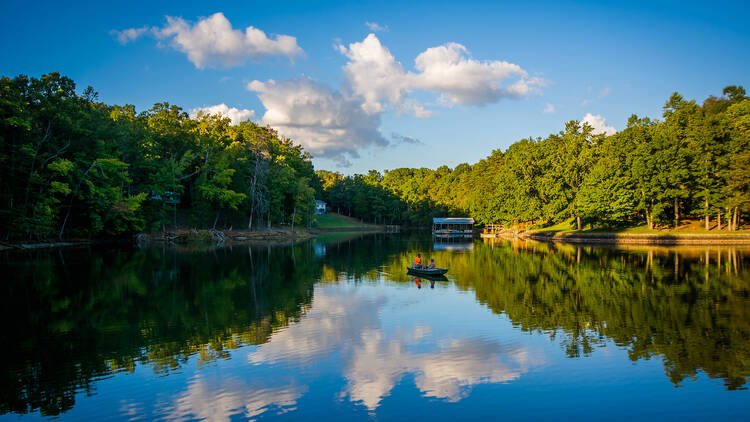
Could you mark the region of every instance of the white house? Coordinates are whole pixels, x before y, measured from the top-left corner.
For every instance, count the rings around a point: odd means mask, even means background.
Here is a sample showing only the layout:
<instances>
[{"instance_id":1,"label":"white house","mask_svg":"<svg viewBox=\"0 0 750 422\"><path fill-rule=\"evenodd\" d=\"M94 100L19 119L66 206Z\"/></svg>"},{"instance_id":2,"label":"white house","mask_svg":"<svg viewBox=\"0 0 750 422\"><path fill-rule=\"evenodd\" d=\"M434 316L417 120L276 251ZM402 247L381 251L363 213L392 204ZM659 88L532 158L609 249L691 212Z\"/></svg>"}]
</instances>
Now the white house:
<instances>
[{"instance_id":1,"label":"white house","mask_svg":"<svg viewBox=\"0 0 750 422\"><path fill-rule=\"evenodd\" d=\"M323 201L319 200L315 200L315 214L317 215L321 215L326 213L326 203Z\"/></svg>"}]
</instances>

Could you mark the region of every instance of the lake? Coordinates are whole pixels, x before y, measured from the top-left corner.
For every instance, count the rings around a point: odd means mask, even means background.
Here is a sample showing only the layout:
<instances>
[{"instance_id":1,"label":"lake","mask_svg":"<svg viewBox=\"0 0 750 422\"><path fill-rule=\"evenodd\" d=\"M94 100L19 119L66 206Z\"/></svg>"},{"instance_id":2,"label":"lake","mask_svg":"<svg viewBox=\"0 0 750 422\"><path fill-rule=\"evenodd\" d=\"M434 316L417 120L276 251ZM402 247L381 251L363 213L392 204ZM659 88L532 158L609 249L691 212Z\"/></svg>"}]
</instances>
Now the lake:
<instances>
[{"instance_id":1,"label":"lake","mask_svg":"<svg viewBox=\"0 0 750 422\"><path fill-rule=\"evenodd\" d=\"M744 419L750 411L750 249L735 247L596 247L508 241L438 242L425 233L369 234L332 233L300 243L209 246L95 247L0 254L4 356L0 389L0 420L34 420L55 417L65 420L391 420L395 419L450 420L482 419L501 420L669 420ZM418 252L450 270L445 281L410 277L404 270Z\"/></svg>"}]
</instances>

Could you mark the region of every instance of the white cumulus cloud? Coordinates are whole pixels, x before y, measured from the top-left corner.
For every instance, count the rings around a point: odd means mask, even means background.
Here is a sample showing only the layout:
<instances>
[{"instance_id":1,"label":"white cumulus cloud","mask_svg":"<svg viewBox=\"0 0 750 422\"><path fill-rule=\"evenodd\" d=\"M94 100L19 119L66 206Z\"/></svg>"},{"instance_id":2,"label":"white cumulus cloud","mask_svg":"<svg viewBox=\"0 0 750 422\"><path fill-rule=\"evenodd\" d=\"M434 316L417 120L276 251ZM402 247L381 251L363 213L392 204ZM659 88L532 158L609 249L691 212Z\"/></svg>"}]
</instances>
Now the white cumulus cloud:
<instances>
[{"instance_id":1,"label":"white cumulus cloud","mask_svg":"<svg viewBox=\"0 0 750 422\"><path fill-rule=\"evenodd\" d=\"M606 125L606 119L600 115L592 115L591 113L587 113L583 118L581 122L581 126L587 124L592 127L592 134L600 134L605 133L608 137L616 133L616 129L614 127Z\"/></svg>"},{"instance_id":2,"label":"white cumulus cloud","mask_svg":"<svg viewBox=\"0 0 750 422\"><path fill-rule=\"evenodd\" d=\"M457 104L478 106L499 101L504 98L520 98L539 92L546 82L539 77L530 77L527 72L518 65L504 61L481 61L471 58L468 49L459 43L451 43L427 49L415 58L415 72L405 70L403 66L380 41L375 34L370 33L363 41L352 43L348 46L339 45L335 48L347 57L348 61L343 70L354 94L363 98L363 110L369 114L383 112L387 104L392 104L398 112L409 112L418 117L429 117L431 113L418 103L406 97L412 90L424 90L437 94L441 103L450 106Z\"/></svg>"},{"instance_id":3,"label":"white cumulus cloud","mask_svg":"<svg viewBox=\"0 0 750 422\"><path fill-rule=\"evenodd\" d=\"M543 86L543 81L537 78L529 78L527 72L518 65L504 61L480 61L470 58L466 47L457 43L449 43L441 46L429 48L415 58L415 68L421 72L416 75L414 83L416 87L440 93L443 98L453 103L467 105L481 105L496 102L503 98L510 97L516 98L525 96ZM505 86L501 85L501 81L514 77L520 78L518 80Z\"/></svg>"},{"instance_id":4,"label":"white cumulus cloud","mask_svg":"<svg viewBox=\"0 0 750 422\"><path fill-rule=\"evenodd\" d=\"M305 53L298 45L295 37L287 35L277 35L270 39L261 29L249 26L243 31L233 28L230 21L220 12L200 20L193 25L179 17L167 17L167 24L162 28L154 28L153 33L159 38L170 40L170 45L177 50L186 53L189 60L198 68L221 66L228 67L241 65L248 59L258 59L268 56L283 56L290 59Z\"/></svg>"},{"instance_id":5,"label":"white cumulus cloud","mask_svg":"<svg viewBox=\"0 0 750 422\"><path fill-rule=\"evenodd\" d=\"M384 112L384 100L396 104L401 104L404 96L410 88L410 76L404 70L401 64L397 62L388 49L380 43L379 39L373 34L369 34L363 41L350 44L348 48L343 46L338 46L340 52L349 59L348 63L343 67L343 71L354 93L364 98L362 109L369 114Z\"/></svg>"},{"instance_id":6,"label":"white cumulus cloud","mask_svg":"<svg viewBox=\"0 0 750 422\"><path fill-rule=\"evenodd\" d=\"M409 100L404 103L400 109L411 112L415 117L420 118L428 118L432 116L432 111L426 109L420 104L416 101Z\"/></svg>"},{"instance_id":7,"label":"white cumulus cloud","mask_svg":"<svg viewBox=\"0 0 750 422\"><path fill-rule=\"evenodd\" d=\"M548 114L554 113L556 110L556 108L551 103L547 103L543 111L543 113Z\"/></svg>"},{"instance_id":8,"label":"white cumulus cloud","mask_svg":"<svg viewBox=\"0 0 750 422\"><path fill-rule=\"evenodd\" d=\"M364 111L361 101L355 98L350 98L305 76L299 78L279 82L272 80L265 82L254 80L247 85L248 90L256 92L266 110L262 118L262 122L271 126L287 137L297 142L314 155L329 158L344 166L350 165L348 158L359 158L359 150L369 147L383 147L388 145L388 141L379 133L380 114L369 114Z\"/></svg>"},{"instance_id":9,"label":"white cumulus cloud","mask_svg":"<svg viewBox=\"0 0 750 422\"><path fill-rule=\"evenodd\" d=\"M384 31L388 31L388 26L386 25L384 26L374 22L366 22L365 24L371 31L375 32Z\"/></svg>"},{"instance_id":10,"label":"white cumulus cloud","mask_svg":"<svg viewBox=\"0 0 750 422\"><path fill-rule=\"evenodd\" d=\"M212 115L218 114L230 118L232 125L238 125L240 122L252 119L255 115L255 111L246 109L240 109L233 107L228 107L226 104L222 103L216 105L192 109L189 113L191 118L196 118L200 112L201 113Z\"/></svg>"},{"instance_id":11,"label":"white cumulus cloud","mask_svg":"<svg viewBox=\"0 0 750 422\"><path fill-rule=\"evenodd\" d=\"M130 28L122 30L111 30L110 33L112 35L116 38L119 43L124 45L132 41L134 41L143 35L148 31L148 27L144 27L138 28Z\"/></svg>"},{"instance_id":12,"label":"white cumulus cloud","mask_svg":"<svg viewBox=\"0 0 750 422\"><path fill-rule=\"evenodd\" d=\"M454 42L427 49L415 58L415 71L407 71L372 32L362 40L348 45L337 44L333 47L348 59L342 70L347 83L338 91L305 77L278 82L271 80L265 82L254 80L247 85L247 89L257 93L266 110L261 121L275 128L283 135L301 144L315 156L330 158L343 166L351 165L350 158L359 158L359 150L371 147L383 147L389 144L379 131L382 113L390 109L400 113L407 113L419 118L429 118L433 113L409 94L417 90L435 93L440 103L450 106L459 105L471 105L480 106L507 98L521 98L540 92L546 81L530 75L518 65L504 61L481 61L472 59L466 47Z\"/></svg>"}]
</instances>

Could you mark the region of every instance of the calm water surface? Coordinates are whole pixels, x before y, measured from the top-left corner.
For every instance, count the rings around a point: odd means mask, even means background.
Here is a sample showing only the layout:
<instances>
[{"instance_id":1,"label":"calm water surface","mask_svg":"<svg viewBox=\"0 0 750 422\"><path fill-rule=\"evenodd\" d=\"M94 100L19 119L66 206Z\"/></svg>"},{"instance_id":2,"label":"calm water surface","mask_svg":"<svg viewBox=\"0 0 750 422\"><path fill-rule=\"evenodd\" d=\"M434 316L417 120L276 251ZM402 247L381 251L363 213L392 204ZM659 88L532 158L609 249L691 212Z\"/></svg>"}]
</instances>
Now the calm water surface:
<instances>
[{"instance_id":1,"label":"calm water surface","mask_svg":"<svg viewBox=\"0 0 750 422\"><path fill-rule=\"evenodd\" d=\"M595 420L699 420L748 417L750 402L750 250L730 247L621 249L517 242L443 244L421 234L335 235L304 243L223 247L154 247L143 249L77 249L0 254L2 339L4 354L0 387L0 420L60 418L74 420L375 420L410 419ZM439 265L451 268L446 280L414 279L403 270L416 253L435 258Z\"/></svg>"}]
</instances>

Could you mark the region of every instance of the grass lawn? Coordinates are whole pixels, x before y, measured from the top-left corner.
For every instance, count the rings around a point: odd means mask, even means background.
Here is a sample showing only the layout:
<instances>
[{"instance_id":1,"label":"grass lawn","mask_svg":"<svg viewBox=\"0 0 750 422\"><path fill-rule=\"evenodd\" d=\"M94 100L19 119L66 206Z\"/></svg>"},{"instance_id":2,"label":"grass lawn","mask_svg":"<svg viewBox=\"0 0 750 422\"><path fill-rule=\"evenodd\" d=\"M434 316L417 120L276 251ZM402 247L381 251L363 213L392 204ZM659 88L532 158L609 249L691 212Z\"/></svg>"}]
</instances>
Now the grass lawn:
<instances>
[{"instance_id":1,"label":"grass lawn","mask_svg":"<svg viewBox=\"0 0 750 422\"><path fill-rule=\"evenodd\" d=\"M336 229L353 228L351 229L374 226L370 224L362 223L357 219L340 215L335 213L328 213L323 215L317 215L314 217L317 223L313 228L322 229Z\"/></svg>"}]
</instances>

